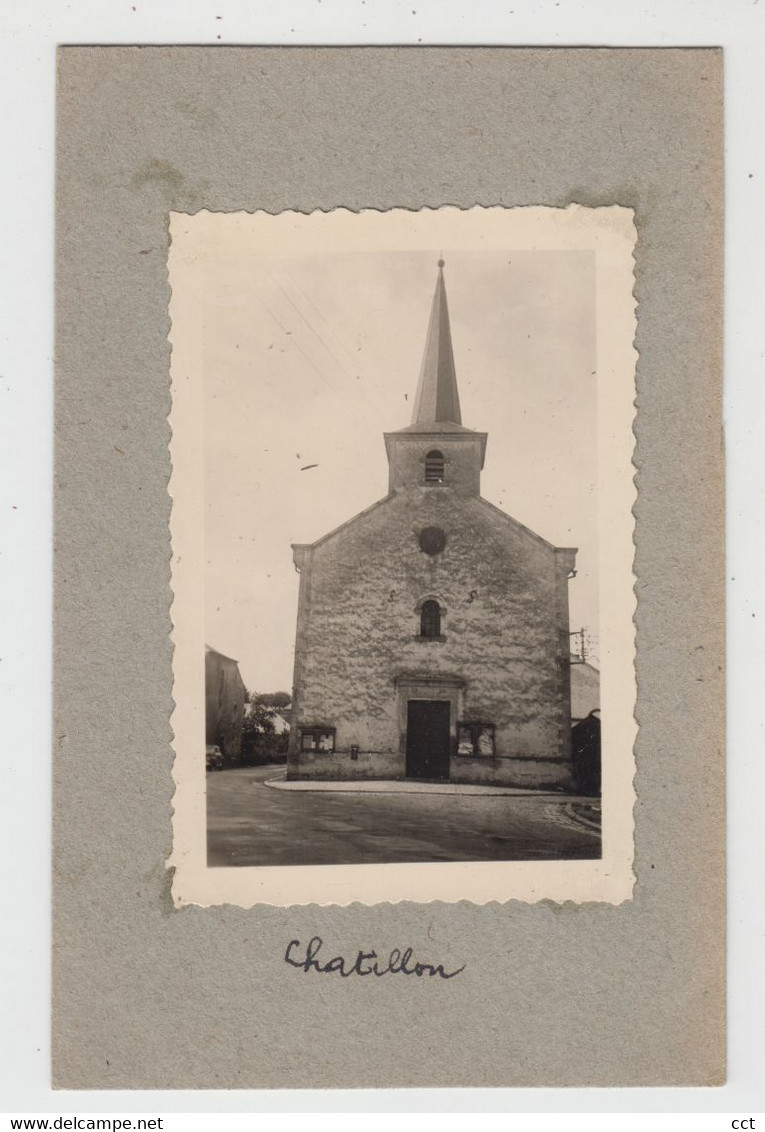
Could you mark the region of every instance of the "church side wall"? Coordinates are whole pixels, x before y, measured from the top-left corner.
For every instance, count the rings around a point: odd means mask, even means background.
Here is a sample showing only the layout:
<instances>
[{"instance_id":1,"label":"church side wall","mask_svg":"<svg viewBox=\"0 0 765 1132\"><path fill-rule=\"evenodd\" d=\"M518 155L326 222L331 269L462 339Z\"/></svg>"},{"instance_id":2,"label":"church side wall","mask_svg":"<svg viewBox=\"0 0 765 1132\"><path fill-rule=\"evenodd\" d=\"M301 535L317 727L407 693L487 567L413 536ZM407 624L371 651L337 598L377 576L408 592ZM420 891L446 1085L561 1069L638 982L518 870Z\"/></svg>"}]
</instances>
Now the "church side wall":
<instances>
[{"instance_id":1,"label":"church side wall","mask_svg":"<svg viewBox=\"0 0 765 1132\"><path fill-rule=\"evenodd\" d=\"M476 497L459 496L445 487L416 487L395 494L381 506L304 553L301 581L301 608L297 640L295 704L291 739L290 776L404 777L406 730L397 683L422 677L453 682L459 719L495 725L495 757L457 755L456 718L452 718L451 780L469 782L493 782L523 786L567 786L570 780L569 741L567 570L555 550ZM336 753L299 753L300 727L336 728ZM418 604L434 597L443 608L442 637L434 639L420 638ZM417 535L425 526L439 526L446 532L446 547L431 557L421 551Z\"/></svg>"}]
</instances>

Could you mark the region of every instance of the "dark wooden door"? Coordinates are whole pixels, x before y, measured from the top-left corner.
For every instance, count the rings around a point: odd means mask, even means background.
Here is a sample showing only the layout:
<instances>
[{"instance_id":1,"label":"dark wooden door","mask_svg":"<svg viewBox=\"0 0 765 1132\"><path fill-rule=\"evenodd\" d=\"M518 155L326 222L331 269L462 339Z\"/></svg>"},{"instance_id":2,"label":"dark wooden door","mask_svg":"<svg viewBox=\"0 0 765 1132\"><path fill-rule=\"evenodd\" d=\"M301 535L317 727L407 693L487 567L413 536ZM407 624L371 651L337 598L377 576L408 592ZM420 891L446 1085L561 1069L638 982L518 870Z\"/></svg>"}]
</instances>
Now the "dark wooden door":
<instances>
[{"instance_id":1,"label":"dark wooden door","mask_svg":"<svg viewBox=\"0 0 765 1132\"><path fill-rule=\"evenodd\" d=\"M442 700L409 700L408 704L407 721L406 774L408 778L431 779L449 779L450 719L450 702Z\"/></svg>"}]
</instances>

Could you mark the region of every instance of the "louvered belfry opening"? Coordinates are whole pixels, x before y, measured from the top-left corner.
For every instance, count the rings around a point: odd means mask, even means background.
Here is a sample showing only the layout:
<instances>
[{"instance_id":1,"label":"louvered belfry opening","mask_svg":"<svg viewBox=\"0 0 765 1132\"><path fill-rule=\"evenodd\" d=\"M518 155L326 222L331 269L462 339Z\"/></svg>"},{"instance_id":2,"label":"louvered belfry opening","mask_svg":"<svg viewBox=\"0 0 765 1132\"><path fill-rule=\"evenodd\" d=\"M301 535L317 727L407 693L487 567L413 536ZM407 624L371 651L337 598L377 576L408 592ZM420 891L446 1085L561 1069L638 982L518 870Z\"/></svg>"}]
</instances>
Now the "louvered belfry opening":
<instances>
[{"instance_id":1,"label":"louvered belfry opening","mask_svg":"<svg viewBox=\"0 0 765 1132\"><path fill-rule=\"evenodd\" d=\"M438 484L443 483L444 477L444 458L442 453L438 450L432 450L426 454L425 465L425 482L431 484Z\"/></svg>"},{"instance_id":2,"label":"louvered belfry opening","mask_svg":"<svg viewBox=\"0 0 765 1132\"><path fill-rule=\"evenodd\" d=\"M439 604L436 600L428 600L423 603L421 611L421 636L433 638L441 636L441 610Z\"/></svg>"}]
</instances>

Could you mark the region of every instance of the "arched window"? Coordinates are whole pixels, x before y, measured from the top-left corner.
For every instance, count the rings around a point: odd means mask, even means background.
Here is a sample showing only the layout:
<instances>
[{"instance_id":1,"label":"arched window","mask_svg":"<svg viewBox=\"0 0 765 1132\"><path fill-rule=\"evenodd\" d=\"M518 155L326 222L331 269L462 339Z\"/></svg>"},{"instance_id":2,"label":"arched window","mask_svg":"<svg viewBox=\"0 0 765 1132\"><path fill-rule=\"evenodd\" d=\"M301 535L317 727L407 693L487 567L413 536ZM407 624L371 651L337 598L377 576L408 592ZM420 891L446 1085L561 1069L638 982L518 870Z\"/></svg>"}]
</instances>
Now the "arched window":
<instances>
[{"instance_id":1,"label":"arched window","mask_svg":"<svg viewBox=\"0 0 765 1132\"><path fill-rule=\"evenodd\" d=\"M443 483L444 477L444 465L445 463L443 453L437 450L432 450L426 454L425 463L425 482L431 484L438 484Z\"/></svg>"},{"instance_id":2,"label":"arched window","mask_svg":"<svg viewBox=\"0 0 765 1132\"><path fill-rule=\"evenodd\" d=\"M426 600L422 606L421 613L420 636L433 638L441 636L441 609L437 600Z\"/></svg>"}]
</instances>

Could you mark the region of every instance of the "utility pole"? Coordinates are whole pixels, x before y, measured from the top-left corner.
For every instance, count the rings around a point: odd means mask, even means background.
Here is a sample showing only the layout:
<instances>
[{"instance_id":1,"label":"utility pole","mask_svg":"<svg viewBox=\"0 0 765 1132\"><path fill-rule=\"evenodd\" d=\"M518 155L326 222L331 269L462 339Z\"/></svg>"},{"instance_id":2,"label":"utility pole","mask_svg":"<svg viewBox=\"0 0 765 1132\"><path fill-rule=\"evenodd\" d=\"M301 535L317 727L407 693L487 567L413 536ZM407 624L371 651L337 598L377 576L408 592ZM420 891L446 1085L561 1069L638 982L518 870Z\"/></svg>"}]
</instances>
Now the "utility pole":
<instances>
[{"instance_id":1,"label":"utility pole","mask_svg":"<svg viewBox=\"0 0 765 1132\"><path fill-rule=\"evenodd\" d=\"M587 657L587 642L584 626L579 630L568 633L571 639L571 664L582 664L586 663Z\"/></svg>"}]
</instances>

